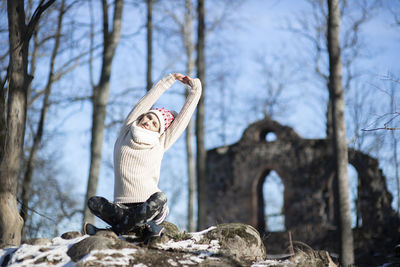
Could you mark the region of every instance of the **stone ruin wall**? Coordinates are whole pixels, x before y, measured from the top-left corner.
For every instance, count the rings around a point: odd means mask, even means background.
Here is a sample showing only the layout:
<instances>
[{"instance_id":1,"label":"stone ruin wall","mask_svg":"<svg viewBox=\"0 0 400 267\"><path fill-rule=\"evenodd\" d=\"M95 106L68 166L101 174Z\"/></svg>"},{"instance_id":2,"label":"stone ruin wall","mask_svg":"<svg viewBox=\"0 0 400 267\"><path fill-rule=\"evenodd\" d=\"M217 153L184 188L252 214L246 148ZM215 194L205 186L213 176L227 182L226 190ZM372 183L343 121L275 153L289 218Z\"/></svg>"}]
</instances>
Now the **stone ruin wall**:
<instances>
[{"instance_id":1,"label":"stone ruin wall","mask_svg":"<svg viewBox=\"0 0 400 267\"><path fill-rule=\"evenodd\" d=\"M283 212L285 219L285 229L292 232L295 239L306 243L316 248L336 247L338 234L336 224L334 189L334 162L332 158L333 153L328 140L324 139L303 139L292 129L271 120L266 119L254 123L247 128L238 142L232 145L218 148L208 151L207 158L208 167L204 203L207 216L201 228L221 223L232 222L240 222L250 224L259 230L262 236L270 233L265 229L264 200L262 191L265 178L273 169L280 177L284 186L284 197ZM380 239L383 235L394 242L399 242L399 220L391 205L392 197L387 189L385 178L378 166L377 160L361 152L349 149L349 162L358 171L358 202L362 225L357 236L373 239L372 235ZM271 142L266 141L266 136L269 132L276 134L276 140ZM365 249L369 245L365 242L357 247ZM394 234L387 229L393 229Z\"/></svg>"}]
</instances>

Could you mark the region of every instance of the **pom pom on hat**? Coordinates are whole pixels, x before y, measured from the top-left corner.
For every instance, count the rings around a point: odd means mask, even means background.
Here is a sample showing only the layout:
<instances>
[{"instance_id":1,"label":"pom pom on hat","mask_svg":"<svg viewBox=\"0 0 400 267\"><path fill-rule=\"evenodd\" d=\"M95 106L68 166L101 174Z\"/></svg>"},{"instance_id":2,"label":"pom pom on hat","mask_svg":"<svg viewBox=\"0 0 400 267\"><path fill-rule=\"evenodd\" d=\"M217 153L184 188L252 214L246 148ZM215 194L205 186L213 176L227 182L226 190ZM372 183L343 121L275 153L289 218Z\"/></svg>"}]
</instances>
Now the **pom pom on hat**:
<instances>
[{"instance_id":1,"label":"pom pom on hat","mask_svg":"<svg viewBox=\"0 0 400 267\"><path fill-rule=\"evenodd\" d=\"M154 108L156 109L152 109L148 112L154 113L157 117L160 123L160 131L159 129L160 134L164 133L165 131L170 125L173 121L177 115L178 114L174 111L170 111L164 108Z\"/></svg>"}]
</instances>

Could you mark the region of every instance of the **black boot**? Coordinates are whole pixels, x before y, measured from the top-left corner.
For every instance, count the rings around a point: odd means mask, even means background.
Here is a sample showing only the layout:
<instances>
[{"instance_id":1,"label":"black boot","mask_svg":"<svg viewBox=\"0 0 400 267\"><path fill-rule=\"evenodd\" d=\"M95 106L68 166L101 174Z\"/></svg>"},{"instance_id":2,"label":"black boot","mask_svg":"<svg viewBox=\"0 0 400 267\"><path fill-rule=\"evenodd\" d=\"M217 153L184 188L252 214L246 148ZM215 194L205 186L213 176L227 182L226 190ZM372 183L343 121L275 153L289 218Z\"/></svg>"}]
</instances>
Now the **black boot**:
<instances>
[{"instance_id":1,"label":"black boot","mask_svg":"<svg viewBox=\"0 0 400 267\"><path fill-rule=\"evenodd\" d=\"M160 192L157 192L150 196L148 200L141 205L137 207L131 208L129 210L129 223L140 226L152 220L163 211L164 207L167 203L167 199L164 193Z\"/></svg>"},{"instance_id":2,"label":"black boot","mask_svg":"<svg viewBox=\"0 0 400 267\"><path fill-rule=\"evenodd\" d=\"M156 240L162 236L164 234L165 230L162 226L155 223L153 222L155 221L150 221L146 223L145 224L145 229L142 234L142 239L145 244L149 244L151 242Z\"/></svg>"},{"instance_id":3,"label":"black boot","mask_svg":"<svg viewBox=\"0 0 400 267\"><path fill-rule=\"evenodd\" d=\"M110 202L106 199L98 196L94 196L89 199L87 204L92 213L113 227L118 224L126 218L128 214L128 207Z\"/></svg>"}]
</instances>

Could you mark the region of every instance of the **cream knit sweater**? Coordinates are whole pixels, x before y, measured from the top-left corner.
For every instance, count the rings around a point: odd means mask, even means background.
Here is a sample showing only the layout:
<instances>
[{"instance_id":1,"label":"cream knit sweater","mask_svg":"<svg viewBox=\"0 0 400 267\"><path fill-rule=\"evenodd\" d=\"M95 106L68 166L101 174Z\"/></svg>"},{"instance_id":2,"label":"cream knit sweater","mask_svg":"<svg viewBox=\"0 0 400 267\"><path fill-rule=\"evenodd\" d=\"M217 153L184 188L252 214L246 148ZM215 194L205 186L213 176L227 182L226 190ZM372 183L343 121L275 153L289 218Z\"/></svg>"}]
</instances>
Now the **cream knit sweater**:
<instances>
[{"instance_id":1,"label":"cream knit sweater","mask_svg":"<svg viewBox=\"0 0 400 267\"><path fill-rule=\"evenodd\" d=\"M175 78L171 74L158 82L136 105L126 118L119 135L114 146L114 172L115 176L114 191L114 203L131 203L144 202L154 193L160 191L158 185L160 174L161 163L164 153L178 138L183 133L191 118L200 99L202 89L200 80L196 78L192 80L190 86L192 87L184 105L175 119L163 134L160 135L159 142L154 145L147 145L134 142L132 138L131 126L137 119L141 115L149 111L162 94L175 82Z\"/></svg>"}]
</instances>

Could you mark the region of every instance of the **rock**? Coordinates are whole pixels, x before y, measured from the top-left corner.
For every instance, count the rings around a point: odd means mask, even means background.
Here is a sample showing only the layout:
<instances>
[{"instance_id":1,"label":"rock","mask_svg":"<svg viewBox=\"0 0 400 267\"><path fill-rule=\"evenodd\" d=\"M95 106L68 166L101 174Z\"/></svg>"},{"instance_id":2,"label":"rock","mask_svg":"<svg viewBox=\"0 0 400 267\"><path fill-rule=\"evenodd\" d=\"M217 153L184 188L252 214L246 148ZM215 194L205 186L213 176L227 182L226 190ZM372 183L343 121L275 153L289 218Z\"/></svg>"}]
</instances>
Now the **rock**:
<instances>
[{"instance_id":1,"label":"rock","mask_svg":"<svg viewBox=\"0 0 400 267\"><path fill-rule=\"evenodd\" d=\"M222 264L226 266L247 265L251 262L263 260L266 256L265 248L258 232L250 225L235 223L218 225L210 230L204 232L203 236L195 241L192 241L209 248L214 247L217 241L219 245L218 251L213 252L220 260L210 259L206 259L201 266L218 266ZM107 231L100 231L94 236L89 237L72 246L68 252L68 254L74 261L78 261L92 250L117 249L128 248L138 248L137 246L119 239L113 232ZM166 230L164 236L157 242L176 242L188 240L193 240L192 234L178 231L180 230L173 223L164 222L163 226ZM157 253L157 244L148 244L148 247L156 250L137 250L134 257L136 262L137 258L146 259L144 262L151 263L162 263L168 259L166 251ZM188 251L175 248L176 256ZM93 255L100 259L104 253L100 251ZM150 254L152 255L149 259Z\"/></svg>"},{"instance_id":2,"label":"rock","mask_svg":"<svg viewBox=\"0 0 400 267\"><path fill-rule=\"evenodd\" d=\"M47 238L35 238L27 240L23 243L30 245L45 245L51 243L51 240Z\"/></svg>"},{"instance_id":3,"label":"rock","mask_svg":"<svg viewBox=\"0 0 400 267\"><path fill-rule=\"evenodd\" d=\"M180 235L181 233L181 232L178 227L175 224L165 221L161 224L165 229L165 234L166 234L172 238L174 236Z\"/></svg>"},{"instance_id":4,"label":"rock","mask_svg":"<svg viewBox=\"0 0 400 267\"><path fill-rule=\"evenodd\" d=\"M256 261L264 260L266 256L266 251L264 245L258 232L256 229L249 225L237 223L231 223L227 224L216 225L216 228L208 232L205 237L207 238L210 243L213 240L218 240L223 254L228 255L238 262L244 263ZM201 241L204 242L205 240Z\"/></svg>"},{"instance_id":5,"label":"rock","mask_svg":"<svg viewBox=\"0 0 400 267\"><path fill-rule=\"evenodd\" d=\"M67 252L67 254L73 261L77 262L93 250L115 249L120 250L118 249L131 248L138 248L133 244L119 239L115 233L110 231L100 231L94 236L90 236L73 245Z\"/></svg>"},{"instance_id":6,"label":"rock","mask_svg":"<svg viewBox=\"0 0 400 267\"><path fill-rule=\"evenodd\" d=\"M72 233L63 235L65 239L58 237L43 245L32 246L27 244L16 248L10 248L5 251L0 251L0 266L34 266L38 265L45 266L111 266L173 266L180 267L187 266L210 267L268 266L294 266L337 267L337 264L326 251L316 251L304 244L304 247L296 246L295 253L289 255L285 259L284 265L279 261L266 257L266 251L258 232L250 225L235 223L217 225L200 232L189 233L181 232L173 223L164 223L167 241L156 244L131 243L127 242L127 235L117 236L113 231L100 231L93 236L81 235L76 238L68 239L76 234ZM46 241L46 239L36 239L29 242L36 244Z\"/></svg>"},{"instance_id":7,"label":"rock","mask_svg":"<svg viewBox=\"0 0 400 267\"><path fill-rule=\"evenodd\" d=\"M75 244L67 251L67 255L74 261L76 262L83 258L88 253L93 250L97 250L108 249L112 244L113 242L114 241L108 238L96 236L90 236Z\"/></svg>"},{"instance_id":8,"label":"rock","mask_svg":"<svg viewBox=\"0 0 400 267\"><path fill-rule=\"evenodd\" d=\"M67 232L62 234L61 237L61 238L69 240L72 239L82 236L81 232L77 231L70 231L72 232Z\"/></svg>"},{"instance_id":9,"label":"rock","mask_svg":"<svg viewBox=\"0 0 400 267\"><path fill-rule=\"evenodd\" d=\"M68 249L67 254L73 261L78 263L78 266L96 266L106 259L112 261L123 261L127 264L148 264L154 266L161 266L175 264L179 264L175 266L189 265L206 266L246 266L254 262L266 259L266 253L264 245L258 232L252 226L238 223L222 224L198 233L183 233L172 223L164 222L163 226L166 230L164 236L157 241L166 245L149 244L145 245L141 244L136 245L128 242L111 231L99 231L96 235L87 237L74 244ZM90 252L90 257L84 257L89 254Z\"/></svg>"},{"instance_id":10,"label":"rock","mask_svg":"<svg viewBox=\"0 0 400 267\"><path fill-rule=\"evenodd\" d=\"M189 253L172 251L168 251L153 249L140 248L136 249L119 251L99 251L93 252L90 256L85 258L78 262L77 266L150 266L160 267L162 266L191 267L189 266L216 267L239 267L239 265L231 263L231 260L224 258L214 257L206 258L206 254L200 255Z\"/></svg>"},{"instance_id":11,"label":"rock","mask_svg":"<svg viewBox=\"0 0 400 267\"><path fill-rule=\"evenodd\" d=\"M118 236L112 231L106 230L102 230L98 231L95 235L95 236L99 236L107 238L109 238L115 241L118 240Z\"/></svg>"},{"instance_id":12,"label":"rock","mask_svg":"<svg viewBox=\"0 0 400 267\"><path fill-rule=\"evenodd\" d=\"M295 266L302 267L314 266L319 267L337 267L337 266L332 259L327 251L317 251L310 249L307 252L303 251L299 251L293 256L291 260L295 265Z\"/></svg>"},{"instance_id":13,"label":"rock","mask_svg":"<svg viewBox=\"0 0 400 267\"><path fill-rule=\"evenodd\" d=\"M191 237L191 235L185 232L181 232L178 227L175 224L165 221L161 224L165 229L165 231L162 237L155 241L157 242L154 243L164 243L168 242L168 240L180 241L181 240L190 239ZM153 244L151 244L151 247L153 247Z\"/></svg>"}]
</instances>

